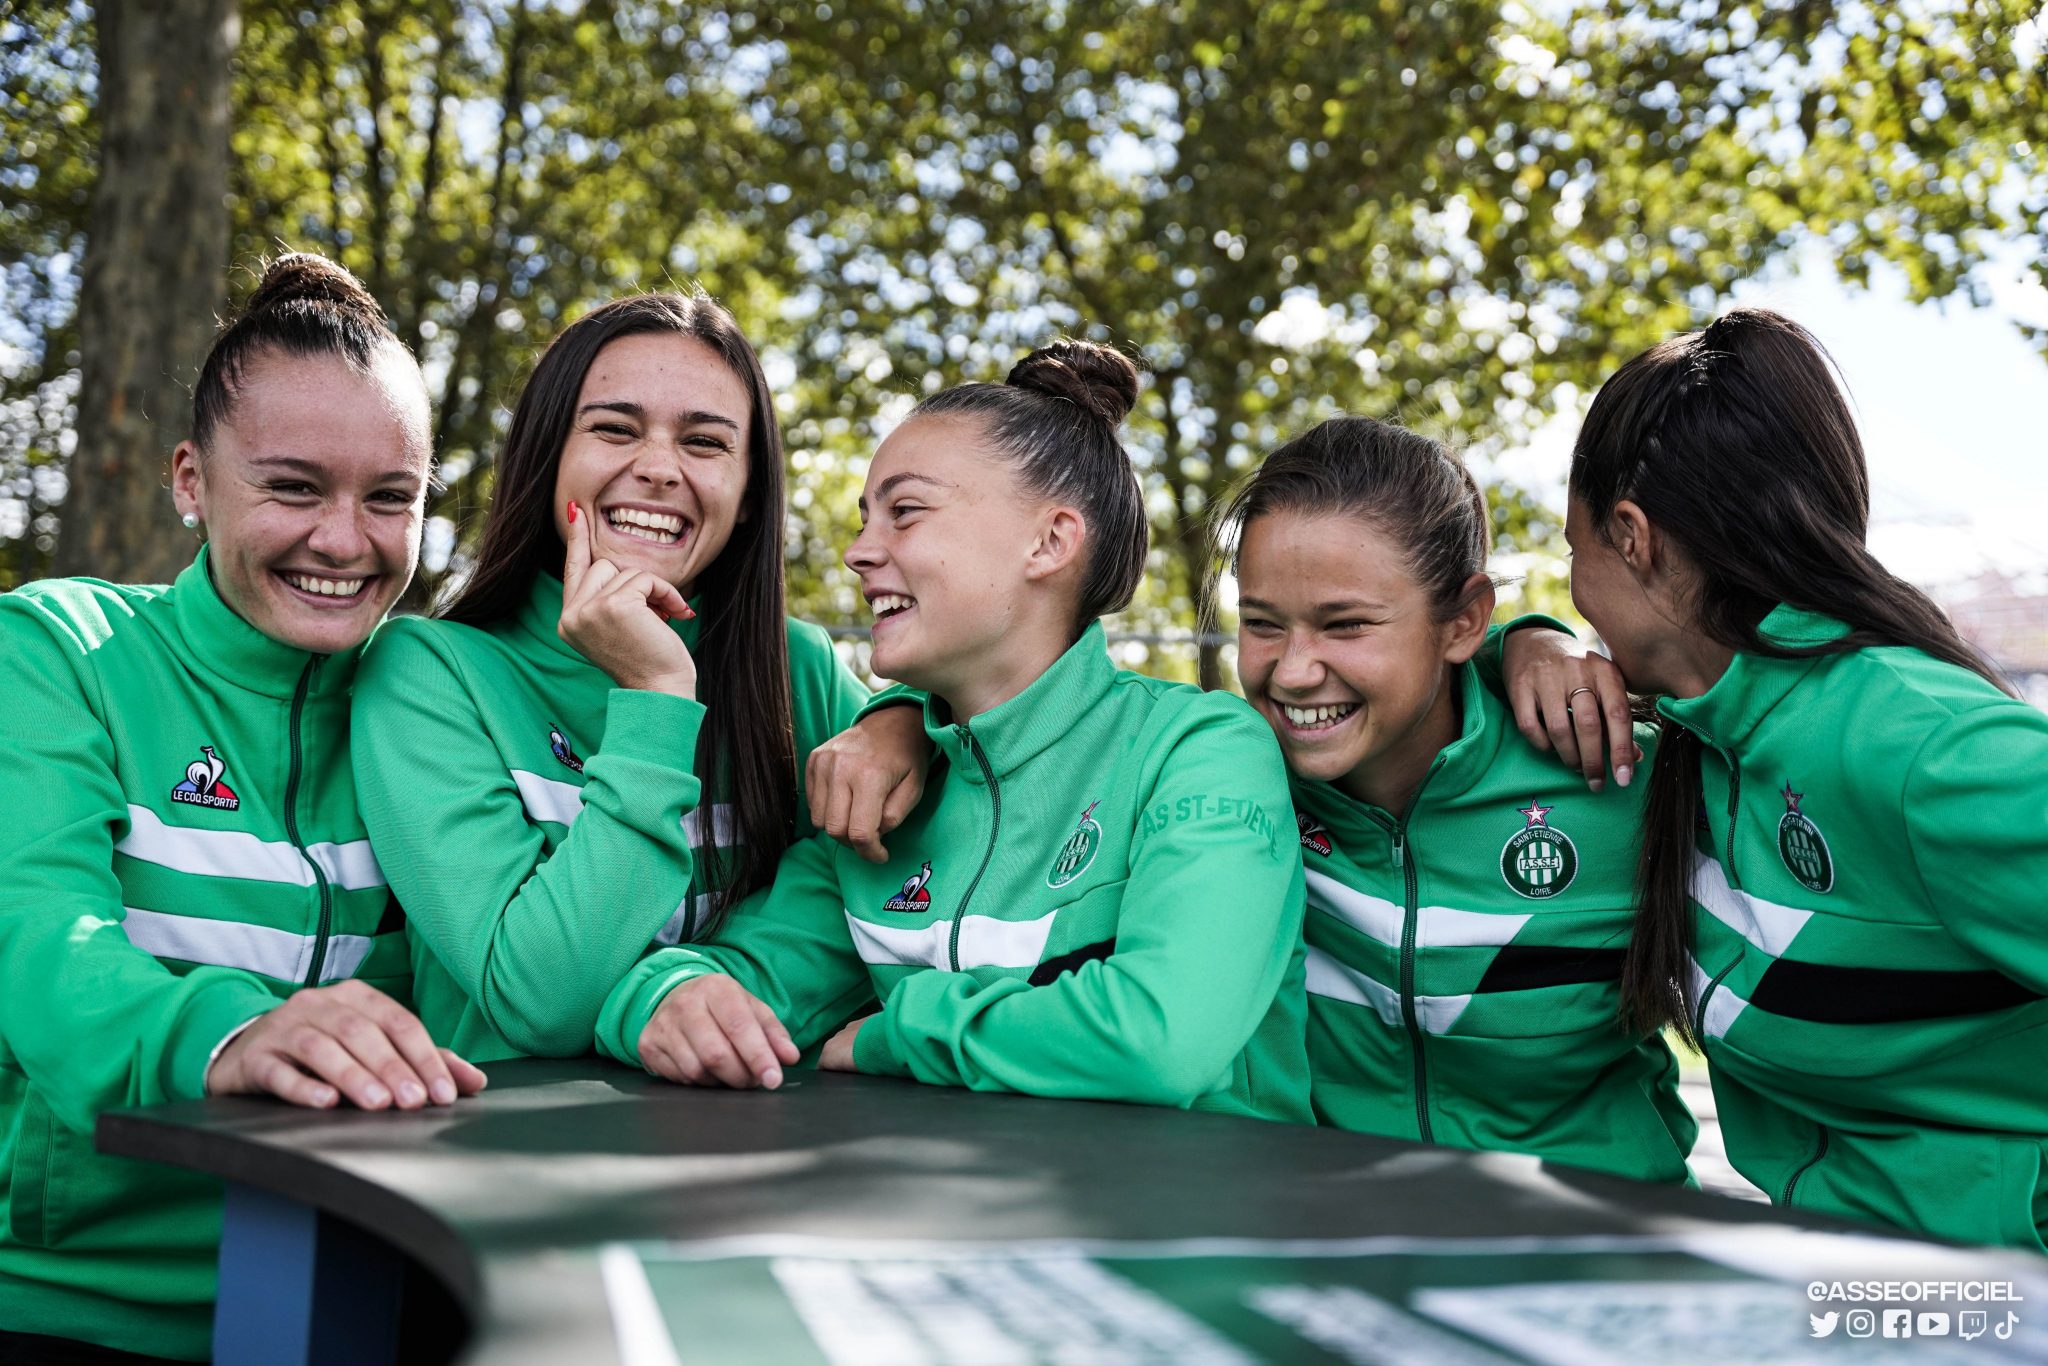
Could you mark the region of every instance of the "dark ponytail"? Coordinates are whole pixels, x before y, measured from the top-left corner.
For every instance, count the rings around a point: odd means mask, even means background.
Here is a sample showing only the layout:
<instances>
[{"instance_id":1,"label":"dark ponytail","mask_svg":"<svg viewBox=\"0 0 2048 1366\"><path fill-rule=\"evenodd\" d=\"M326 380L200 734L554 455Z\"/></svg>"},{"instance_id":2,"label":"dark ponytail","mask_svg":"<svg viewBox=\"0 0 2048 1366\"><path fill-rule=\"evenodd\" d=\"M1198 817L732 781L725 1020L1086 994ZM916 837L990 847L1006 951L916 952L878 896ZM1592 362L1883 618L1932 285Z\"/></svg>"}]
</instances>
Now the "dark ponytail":
<instances>
[{"instance_id":1,"label":"dark ponytail","mask_svg":"<svg viewBox=\"0 0 2048 1366\"><path fill-rule=\"evenodd\" d=\"M1604 540L1615 505L1626 498L1680 549L1693 571L1691 615L1702 635L1735 652L1775 658L1812 658L1883 645L1913 647L2009 690L1927 596L1887 571L1867 550L1870 482L1856 425L1819 342L1797 323L1765 309L1737 309L1699 332L1672 339L1630 360L1599 390L1576 443L1569 481ZM1640 910L1621 985L1625 1019L1636 1029L1675 1027L1693 1044L1689 892L1700 802L1698 740L1660 717L1661 738L1645 815L1639 875ZM1835 641L1796 643L1773 640L1759 632L1762 619L1780 603L1844 622L1850 630Z\"/></svg>"},{"instance_id":2,"label":"dark ponytail","mask_svg":"<svg viewBox=\"0 0 2048 1366\"><path fill-rule=\"evenodd\" d=\"M255 292L239 316L221 330L203 364L193 392L192 439L204 452L219 424L229 421L246 366L253 357L270 350L297 357L335 355L360 372L368 372L380 348L392 348L411 361L411 354L397 338L373 296L349 271L328 259L311 253L288 253L268 264Z\"/></svg>"},{"instance_id":3,"label":"dark ponytail","mask_svg":"<svg viewBox=\"0 0 2048 1366\"><path fill-rule=\"evenodd\" d=\"M991 438L1027 490L1041 497L1077 506L1087 527L1087 557L1077 613L1076 633L1101 616L1127 607L1141 581L1149 548L1149 524L1134 471L1116 433L1138 396L1139 372L1132 360L1112 348L1069 338L1031 352L1013 368L1004 384L970 383L945 390L919 403L911 416L970 415L985 421Z\"/></svg>"},{"instance_id":4,"label":"dark ponytail","mask_svg":"<svg viewBox=\"0 0 2048 1366\"><path fill-rule=\"evenodd\" d=\"M1213 552L1203 586L1201 617L1205 631L1217 628L1217 587L1225 567L1233 569L1246 527L1259 517L1276 512L1345 516L1362 520L1401 545L1409 571L1429 595L1435 621L1448 621L1471 600L1466 588L1474 574L1484 573L1491 542L1491 526L1483 493L1454 450L1441 442L1395 425L1358 415L1330 419L1278 447L1220 504L1210 523Z\"/></svg>"}]
</instances>

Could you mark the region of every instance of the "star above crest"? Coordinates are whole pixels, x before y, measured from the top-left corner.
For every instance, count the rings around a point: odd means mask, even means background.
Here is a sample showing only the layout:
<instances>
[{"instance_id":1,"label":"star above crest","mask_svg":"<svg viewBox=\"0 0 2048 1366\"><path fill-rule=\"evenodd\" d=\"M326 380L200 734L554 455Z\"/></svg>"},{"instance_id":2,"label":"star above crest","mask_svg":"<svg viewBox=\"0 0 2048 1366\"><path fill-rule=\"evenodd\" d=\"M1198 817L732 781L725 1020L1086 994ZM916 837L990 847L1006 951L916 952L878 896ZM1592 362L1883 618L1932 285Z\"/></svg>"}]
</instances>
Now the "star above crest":
<instances>
[{"instance_id":1,"label":"star above crest","mask_svg":"<svg viewBox=\"0 0 2048 1366\"><path fill-rule=\"evenodd\" d=\"M1546 817L1550 811L1554 810L1554 806L1542 806L1534 798L1528 808L1519 808L1518 813L1526 817L1526 828L1543 827L1547 825Z\"/></svg>"}]
</instances>

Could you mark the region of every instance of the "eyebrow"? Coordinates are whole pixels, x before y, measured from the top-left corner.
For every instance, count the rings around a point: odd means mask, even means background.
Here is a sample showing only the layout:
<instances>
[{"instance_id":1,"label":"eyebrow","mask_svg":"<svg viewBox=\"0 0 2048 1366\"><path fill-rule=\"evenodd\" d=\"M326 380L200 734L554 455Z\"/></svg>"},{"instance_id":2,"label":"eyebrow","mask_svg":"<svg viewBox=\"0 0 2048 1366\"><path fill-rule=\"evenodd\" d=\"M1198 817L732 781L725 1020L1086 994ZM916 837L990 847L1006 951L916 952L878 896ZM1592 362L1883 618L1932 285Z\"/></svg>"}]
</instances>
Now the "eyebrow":
<instances>
[{"instance_id":1,"label":"eyebrow","mask_svg":"<svg viewBox=\"0 0 2048 1366\"><path fill-rule=\"evenodd\" d=\"M1334 600L1316 604L1312 610L1319 614L1328 614L1345 611L1386 611L1385 604L1368 600ZM1240 607L1247 607L1263 611L1272 612L1276 610L1272 604L1261 599L1241 596L1239 600Z\"/></svg>"},{"instance_id":2,"label":"eyebrow","mask_svg":"<svg viewBox=\"0 0 2048 1366\"><path fill-rule=\"evenodd\" d=\"M915 482L929 484L937 488L952 489L954 485L933 476L912 472L903 472L886 478L876 489L873 496L878 501L886 498L891 491L906 483ZM860 506L865 507L868 501L867 496L860 498Z\"/></svg>"},{"instance_id":3,"label":"eyebrow","mask_svg":"<svg viewBox=\"0 0 2048 1366\"><path fill-rule=\"evenodd\" d=\"M318 462L294 456L280 455L255 458L249 462L255 468L282 470L318 478L329 477L332 472ZM420 471L402 469L384 472L375 479L379 483L394 482L417 483L424 477Z\"/></svg>"},{"instance_id":4,"label":"eyebrow","mask_svg":"<svg viewBox=\"0 0 2048 1366\"><path fill-rule=\"evenodd\" d=\"M643 405L625 400L612 401L608 400L583 404L576 415L580 418L594 411L611 411L643 421L647 418L647 410ZM722 425L737 433L741 428L738 422L724 414L703 410L690 410L679 414L682 424L690 426L707 424Z\"/></svg>"}]
</instances>

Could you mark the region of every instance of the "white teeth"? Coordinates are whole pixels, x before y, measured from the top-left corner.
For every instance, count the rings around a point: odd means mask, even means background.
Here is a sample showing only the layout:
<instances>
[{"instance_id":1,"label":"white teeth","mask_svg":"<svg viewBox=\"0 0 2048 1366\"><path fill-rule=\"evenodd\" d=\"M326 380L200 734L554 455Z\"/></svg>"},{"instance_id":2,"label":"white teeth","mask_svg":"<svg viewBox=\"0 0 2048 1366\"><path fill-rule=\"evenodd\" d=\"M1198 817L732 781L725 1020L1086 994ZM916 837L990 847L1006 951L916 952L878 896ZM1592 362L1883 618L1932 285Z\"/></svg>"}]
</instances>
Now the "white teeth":
<instances>
[{"instance_id":1,"label":"white teeth","mask_svg":"<svg viewBox=\"0 0 2048 1366\"><path fill-rule=\"evenodd\" d=\"M320 595L338 597L353 597L361 591L368 579L363 578L342 580L288 573L283 575L287 582L303 591Z\"/></svg>"},{"instance_id":2,"label":"white teeth","mask_svg":"<svg viewBox=\"0 0 2048 1366\"><path fill-rule=\"evenodd\" d=\"M1281 710L1288 721L1298 728L1316 728L1328 725L1347 717L1357 709L1358 704L1329 705L1304 708L1281 704Z\"/></svg>"},{"instance_id":3,"label":"white teeth","mask_svg":"<svg viewBox=\"0 0 2048 1366\"><path fill-rule=\"evenodd\" d=\"M613 508L605 513L607 520L614 529L623 530L630 527L642 532L654 533L645 538L671 544L680 537L686 524L680 516L631 508Z\"/></svg>"},{"instance_id":4,"label":"white teeth","mask_svg":"<svg viewBox=\"0 0 2048 1366\"><path fill-rule=\"evenodd\" d=\"M896 612L909 609L914 603L914 599L904 595L888 594L881 594L871 600L870 605L877 619L891 615Z\"/></svg>"}]
</instances>

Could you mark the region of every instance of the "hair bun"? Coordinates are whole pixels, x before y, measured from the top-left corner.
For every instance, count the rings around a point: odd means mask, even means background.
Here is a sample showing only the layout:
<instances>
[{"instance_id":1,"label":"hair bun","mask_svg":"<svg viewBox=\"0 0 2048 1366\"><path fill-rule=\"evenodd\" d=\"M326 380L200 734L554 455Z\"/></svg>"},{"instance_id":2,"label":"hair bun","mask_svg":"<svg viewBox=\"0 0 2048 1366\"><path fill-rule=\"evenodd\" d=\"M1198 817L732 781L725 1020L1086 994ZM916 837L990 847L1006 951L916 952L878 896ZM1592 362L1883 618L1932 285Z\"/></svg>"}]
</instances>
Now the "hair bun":
<instances>
[{"instance_id":1,"label":"hair bun","mask_svg":"<svg viewBox=\"0 0 2048 1366\"><path fill-rule=\"evenodd\" d=\"M337 263L314 253L294 252L280 256L268 264L256 290L244 309L244 317L298 303L324 305L357 317L380 329L388 329L388 320L376 300L354 275Z\"/></svg>"},{"instance_id":2,"label":"hair bun","mask_svg":"<svg viewBox=\"0 0 2048 1366\"><path fill-rule=\"evenodd\" d=\"M1139 369L1129 357L1111 347L1074 339L1064 339L1030 353L1013 368L1006 380L1011 386L1069 400L1115 430L1135 406L1139 385Z\"/></svg>"}]
</instances>

